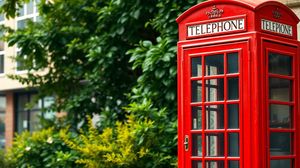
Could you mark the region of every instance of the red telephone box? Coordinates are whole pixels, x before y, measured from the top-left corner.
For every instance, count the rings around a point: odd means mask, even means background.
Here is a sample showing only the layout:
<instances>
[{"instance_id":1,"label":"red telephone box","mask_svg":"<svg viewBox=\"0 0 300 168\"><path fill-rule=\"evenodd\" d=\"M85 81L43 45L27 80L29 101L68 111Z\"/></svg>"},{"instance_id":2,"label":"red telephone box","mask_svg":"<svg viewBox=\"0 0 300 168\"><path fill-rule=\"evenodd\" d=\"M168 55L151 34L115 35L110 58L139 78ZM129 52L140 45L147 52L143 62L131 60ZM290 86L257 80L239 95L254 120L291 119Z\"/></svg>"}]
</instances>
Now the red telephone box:
<instances>
[{"instance_id":1,"label":"red telephone box","mask_svg":"<svg viewBox=\"0 0 300 168\"><path fill-rule=\"evenodd\" d=\"M299 98L300 94L299 83L300 74L299 43L297 39L297 28L298 18L287 6L275 1L253 0L210 0L197 5L184 12L177 20L179 27L178 58L178 152L179 168L300 168L300 127Z\"/></svg>"}]
</instances>

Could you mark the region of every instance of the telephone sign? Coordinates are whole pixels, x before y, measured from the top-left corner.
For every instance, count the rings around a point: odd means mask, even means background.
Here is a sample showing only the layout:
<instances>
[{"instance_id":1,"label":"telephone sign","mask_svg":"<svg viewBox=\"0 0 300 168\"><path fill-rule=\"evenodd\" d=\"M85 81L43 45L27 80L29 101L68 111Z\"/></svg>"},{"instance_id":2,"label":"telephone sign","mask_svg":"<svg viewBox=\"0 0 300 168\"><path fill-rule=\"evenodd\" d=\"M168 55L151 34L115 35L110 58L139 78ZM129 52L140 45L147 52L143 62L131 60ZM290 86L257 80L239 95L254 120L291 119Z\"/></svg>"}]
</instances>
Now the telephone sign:
<instances>
[{"instance_id":1,"label":"telephone sign","mask_svg":"<svg viewBox=\"0 0 300 168\"><path fill-rule=\"evenodd\" d=\"M199 36L204 35L208 35L220 33L237 31L238 30L245 30L245 19L243 18L240 18L236 19L231 19L222 21L207 23L191 25L188 26L188 33L187 37L190 38Z\"/></svg>"},{"instance_id":2,"label":"telephone sign","mask_svg":"<svg viewBox=\"0 0 300 168\"><path fill-rule=\"evenodd\" d=\"M299 42L297 40L297 26L299 19L288 7L276 1L262 0L208 0L189 9L177 18L179 29L178 58L178 168L300 168L300 114L299 110L300 100L299 78L300 74Z\"/></svg>"},{"instance_id":3,"label":"telephone sign","mask_svg":"<svg viewBox=\"0 0 300 168\"><path fill-rule=\"evenodd\" d=\"M262 27L261 25L262 30L268 31L280 34L288 35L289 36L293 36L292 26L285 24L271 21L263 19L262 18L261 23Z\"/></svg>"}]
</instances>

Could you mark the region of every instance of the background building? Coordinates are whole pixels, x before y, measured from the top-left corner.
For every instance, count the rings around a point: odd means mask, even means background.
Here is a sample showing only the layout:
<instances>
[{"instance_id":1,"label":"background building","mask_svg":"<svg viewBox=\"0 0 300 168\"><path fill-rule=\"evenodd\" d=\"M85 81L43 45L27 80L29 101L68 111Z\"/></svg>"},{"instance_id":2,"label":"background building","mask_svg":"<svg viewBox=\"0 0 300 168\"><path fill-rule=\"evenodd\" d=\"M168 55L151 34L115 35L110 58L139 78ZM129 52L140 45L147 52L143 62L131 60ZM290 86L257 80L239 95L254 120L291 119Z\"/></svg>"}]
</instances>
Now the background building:
<instances>
[{"instance_id":1,"label":"background building","mask_svg":"<svg viewBox=\"0 0 300 168\"><path fill-rule=\"evenodd\" d=\"M0 147L2 148L5 146L11 146L13 138L15 132L21 132L25 130L33 131L38 129L40 127L39 118L40 115L49 115L47 114L42 114L42 108L49 106L53 101L53 97L47 97L40 99L36 105L31 109L27 108L26 104L32 100L37 93L37 89L30 89L14 80L9 79L6 74L19 74L21 75L26 73L26 70L20 68L21 64L12 59L17 53L19 51L17 47L9 47L1 41L0 43ZM25 27L27 20L37 21L39 20L38 11L36 7L36 1L34 0L27 4L20 10L17 18L9 20L5 19L3 15L0 16L0 24L16 29L21 29ZM1 4L4 1L0 1Z\"/></svg>"},{"instance_id":2,"label":"background building","mask_svg":"<svg viewBox=\"0 0 300 168\"><path fill-rule=\"evenodd\" d=\"M277 0L285 4L291 8L296 14L300 19L300 1L298 0ZM298 24L298 40L300 40L300 32L299 34L300 28L300 24Z\"/></svg>"}]
</instances>

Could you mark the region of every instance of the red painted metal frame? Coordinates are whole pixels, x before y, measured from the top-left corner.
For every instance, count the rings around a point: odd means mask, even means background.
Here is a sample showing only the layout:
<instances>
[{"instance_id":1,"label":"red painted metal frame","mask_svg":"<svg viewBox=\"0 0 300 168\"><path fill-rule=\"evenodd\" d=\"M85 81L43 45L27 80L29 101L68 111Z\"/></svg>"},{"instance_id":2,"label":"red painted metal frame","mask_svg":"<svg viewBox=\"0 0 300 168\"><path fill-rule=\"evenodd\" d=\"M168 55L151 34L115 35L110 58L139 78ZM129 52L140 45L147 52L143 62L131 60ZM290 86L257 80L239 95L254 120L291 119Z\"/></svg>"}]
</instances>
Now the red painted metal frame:
<instances>
[{"instance_id":1,"label":"red painted metal frame","mask_svg":"<svg viewBox=\"0 0 300 168\"><path fill-rule=\"evenodd\" d=\"M293 168L292 164L296 167L299 167L298 163L294 163L296 158L296 150L297 134L300 134L296 130L296 114L298 111L299 105L294 102L298 102L297 90L298 88L298 81L296 77L298 72L294 71L296 70L298 65L296 65L295 60L297 56L297 46L289 46L285 44L280 44L282 45L272 43L270 42L264 42L264 53L266 66L265 70L266 76L266 98L265 96L266 104L266 122L267 127L269 127L269 123L270 113L269 106L272 104L278 104L287 105L291 107L292 107L292 128L288 129L286 128L282 129L274 128L267 128L267 132L266 133L267 137L266 140L268 148L268 150L266 151L270 151L270 146L269 142L271 132L282 132L291 133L291 149L292 154L287 156L270 156L270 152L267 152L268 161L272 159L288 159L292 160L292 163L291 168ZM287 79L291 81L292 81L292 89L290 94L292 94L292 100L293 101L289 102L270 100L269 97L269 79L270 77L282 79ZM291 76L274 74L269 73L268 68L269 68L268 63L268 54L271 52L288 56L292 58L292 74Z\"/></svg>"},{"instance_id":2,"label":"red painted metal frame","mask_svg":"<svg viewBox=\"0 0 300 168\"><path fill-rule=\"evenodd\" d=\"M254 1L248 0L211 0L195 6L194 6L177 19L179 24L178 61L178 168L192 168L192 159L202 160L202 168L207 168L204 161L209 160L240 160L240 168L269 168L270 158L276 159L283 158L294 158L294 168L300 167L300 144L296 144L300 139L300 119L300 114L299 110L300 100L300 91L299 86L300 72L300 44L297 40L297 30L296 26L299 20L293 12L285 6L275 1L259 0ZM225 53L232 50L241 52L239 56L239 74L232 74L239 77L239 101L227 101L227 78L231 76L226 74L227 66L225 55L224 66L225 70L224 75L191 77L191 68L190 57L208 54ZM275 130L269 128L269 103L286 104L293 106L294 118L292 129L287 130L294 133L293 152L291 156L278 157L270 156L269 147L269 133ZM214 34L210 36L202 36L198 38L187 38L187 25L198 23L205 23L215 21L219 19L208 19L205 12L211 10L213 5L217 5L217 8L224 9L224 14L219 20L243 16L245 16L246 31L242 31L226 33ZM191 103L191 80L201 79L203 85L206 79L215 79L218 78L224 78L224 101L218 102L206 102L205 87L202 87L202 102ZM294 81L293 86L293 102L281 102L272 100L268 100L268 76L291 79ZM267 51L275 51L293 57L293 77L288 77L268 73ZM224 104L224 129L216 130L206 130L205 106L214 104ZM206 157L205 138L206 133L217 133L220 132L224 133L224 157ZM289 37L261 30L261 19L267 19L274 22L284 23L293 26L293 37ZM239 132L240 148L240 157L236 157L230 158L226 156L227 150L228 132ZM227 103L239 103L239 130L228 130L227 127L228 112ZM191 106L202 106L202 130L191 130ZM202 148L203 152L202 157L192 157L192 133L199 133L202 137ZM279 20L272 17L272 11L278 8L282 12L282 16ZM189 135L189 150L185 152L183 143L185 135ZM202 56L202 65L205 64L204 56ZM205 73L204 65L201 73ZM275 129L278 131L288 131L286 130ZM227 161L224 168L228 168Z\"/></svg>"},{"instance_id":3,"label":"red painted metal frame","mask_svg":"<svg viewBox=\"0 0 300 168\"><path fill-rule=\"evenodd\" d=\"M225 149L224 153L224 157L191 157L192 155L191 150L185 153L184 159L184 163L179 162L179 165L182 164L186 167L191 167L191 160L202 160L203 168L205 167L205 160L215 160L213 161L221 160L225 160L225 165L227 168L227 164L226 160L240 160L240 164L243 165L243 159L239 159L243 157L243 146L240 144L239 149L240 157L227 157L228 149L227 145L228 137L228 133L239 133L239 143L242 144L243 140L243 122L241 122L243 118L243 110L244 112L242 101L243 100L242 93L243 92L242 87L239 88L239 100L227 100L227 86L228 78L239 77L239 86L243 86L242 81L242 72L243 70L241 65L245 56L247 56L249 51L248 47L249 43L248 39L239 39L239 41L234 41L230 43L227 41L223 41L223 44L210 46L199 46L191 49L189 46L183 48L183 51L178 50L183 53L186 61L180 66L180 70L183 77L187 81L198 80L202 80L202 83L206 83L204 81L208 79L224 79L224 101L206 102L205 87L202 87L202 102L198 103L191 103L191 93L190 89L184 91L182 90L178 91L183 95L184 99L183 107L179 107L185 111L185 117L182 113L180 114L184 119L179 119L184 121L185 128L182 133L190 137L190 142L189 146L192 147L192 133L198 133L202 134L202 147L203 151L202 156L206 156L206 149L205 145L206 137L205 138L206 133L224 133L224 145ZM202 61L202 65L205 64L205 56L219 53L224 53L224 75L205 76L199 77L191 77L190 64L191 66L190 58L201 55ZM206 114L205 107L208 105L217 105L219 104L224 105L224 129L214 130L203 130L206 126L205 119ZM227 114L228 116L227 104L239 104L239 123L240 129L228 129L228 119ZM191 121L191 106L202 106L202 130L193 130L190 128L192 124ZM233 52L238 52L239 62L239 73L231 74L227 74L227 53L231 53ZM191 88L190 82L186 83L182 83L182 88ZM202 66L202 75L204 75L206 67ZM184 149L179 147L179 155ZM179 59L178 61L184 61ZM180 126L182 123L179 123Z\"/></svg>"}]
</instances>

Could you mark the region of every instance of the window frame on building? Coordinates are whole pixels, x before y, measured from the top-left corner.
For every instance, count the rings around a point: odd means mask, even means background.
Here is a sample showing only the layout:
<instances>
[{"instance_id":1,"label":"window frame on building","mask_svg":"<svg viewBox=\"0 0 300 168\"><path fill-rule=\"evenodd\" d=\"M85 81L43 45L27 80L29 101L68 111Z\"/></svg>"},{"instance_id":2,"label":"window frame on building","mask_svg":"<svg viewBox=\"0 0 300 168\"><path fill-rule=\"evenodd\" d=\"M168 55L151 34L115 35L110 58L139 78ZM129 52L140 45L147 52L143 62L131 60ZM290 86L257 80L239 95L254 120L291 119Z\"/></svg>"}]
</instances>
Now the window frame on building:
<instances>
[{"instance_id":1,"label":"window frame on building","mask_svg":"<svg viewBox=\"0 0 300 168\"><path fill-rule=\"evenodd\" d=\"M16 16L15 28L18 29L22 29L26 27L27 21L31 19L34 22L38 21L39 15L37 5L39 2L39 0L30 0L30 2L23 5L23 7L19 9L19 13L17 17ZM16 60L15 65L15 72L18 74L27 72L27 70L22 68L23 63ZM28 13L28 7L32 2L32 13ZM16 56L17 58L18 54L21 50L17 45L16 47ZM21 27L19 27L19 23L22 21L24 21L24 25ZM21 13L23 13L21 16L20 11L24 11ZM27 56L24 56L24 58L25 60ZM21 68L23 69L20 69Z\"/></svg>"},{"instance_id":2,"label":"window frame on building","mask_svg":"<svg viewBox=\"0 0 300 168\"><path fill-rule=\"evenodd\" d=\"M33 91L29 92L21 92L15 93L14 97L15 117L15 132L21 133L22 132L26 130L30 132L32 132L37 130L41 127L41 123L33 126L32 124L40 123L40 117L47 118L51 118L45 115L49 114L53 117L55 117L55 112L49 111L45 111L43 110L51 105L52 104L47 104L45 103L45 99L50 98L50 97L45 97L41 99L39 99L37 103L32 107L28 107L28 104L32 103L37 95L37 92ZM25 98L22 103L20 103L20 99L21 97ZM35 115L34 112L38 116L33 116ZM54 101L54 97L51 97L52 98ZM23 114L23 116L20 115Z\"/></svg>"}]
</instances>

